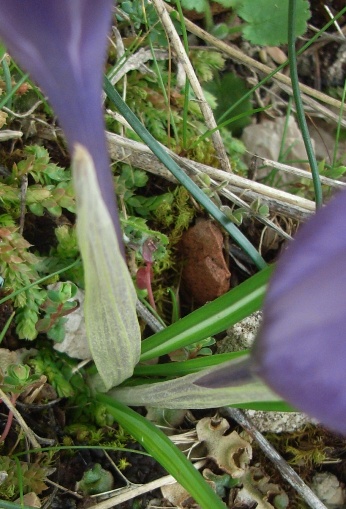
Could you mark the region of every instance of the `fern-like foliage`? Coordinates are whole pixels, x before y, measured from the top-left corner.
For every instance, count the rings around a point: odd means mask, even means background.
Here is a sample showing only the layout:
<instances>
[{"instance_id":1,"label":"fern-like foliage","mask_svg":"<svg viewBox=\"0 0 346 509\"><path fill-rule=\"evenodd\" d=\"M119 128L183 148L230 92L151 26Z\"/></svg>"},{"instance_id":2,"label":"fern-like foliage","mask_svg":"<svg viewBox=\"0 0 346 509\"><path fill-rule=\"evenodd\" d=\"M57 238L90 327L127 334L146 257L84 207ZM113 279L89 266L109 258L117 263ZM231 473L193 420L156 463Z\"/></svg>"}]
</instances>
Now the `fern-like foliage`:
<instances>
[{"instance_id":1,"label":"fern-like foliage","mask_svg":"<svg viewBox=\"0 0 346 509\"><path fill-rule=\"evenodd\" d=\"M200 141L192 149L193 143L206 131L205 122L198 103L192 93L190 93L187 113L189 120L185 125L184 120L185 96L179 85L175 74L171 74L165 62L158 62L158 68L161 77L158 79L154 73L142 74L138 71L131 71L127 77L128 81L126 102L156 139L178 153L182 153L193 160L217 166L218 162L210 137ZM220 53L213 51L194 51L189 54L201 83L210 81L217 71L221 70L224 65L224 60ZM169 106L160 87L162 83L169 92ZM118 127L108 119L108 125L112 130L117 131ZM183 136L185 128L185 137L189 142L188 147L183 147ZM137 135L128 130L127 136L137 140Z\"/></svg>"},{"instance_id":2,"label":"fern-like foliage","mask_svg":"<svg viewBox=\"0 0 346 509\"><path fill-rule=\"evenodd\" d=\"M71 212L75 212L75 201L73 188L71 178L71 173L51 162L48 152L45 148L37 145L24 148L23 155L23 159L18 163L14 163L11 174L0 183L0 205L3 210L9 214L16 220L20 217L22 196L21 195L23 178L29 178L29 183L24 198L26 207L34 214L38 216L42 216L46 210L54 216L59 217L62 213L62 209L65 208Z\"/></svg>"},{"instance_id":3,"label":"fern-like foliage","mask_svg":"<svg viewBox=\"0 0 346 509\"><path fill-rule=\"evenodd\" d=\"M11 500L15 497L19 497L20 491L20 486L22 486L23 492L25 494L31 492L33 492L39 495L48 488L44 481L48 473L49 468L36 463L20 462L18 469L17 467L17 463L12 459L6 456L0 456L0 470L8 475L0 484L0 498L3 500Z\"/></svg>"},{"instance_id":4,"label":"fern-like foliage","mask_svg":"<svg viewBox=\"0 0 346 509\"><path fill-rule=\"evenodd\" d=\"M17 230L15 227L0 227L0 273L5 280L6 289L10 291L16 291L32 283L39 278L36 268L39 261L38 257L29 251L30 245ZM37 334L35 327L39 314L39 308L46 297L46 291L41 289L37 286L33 286L28 290L20 293L14 297L14 307L17 308L16 319L16 331L20 339L27 339L31 340L36 338Z\"/></svg>"}]
</instances>

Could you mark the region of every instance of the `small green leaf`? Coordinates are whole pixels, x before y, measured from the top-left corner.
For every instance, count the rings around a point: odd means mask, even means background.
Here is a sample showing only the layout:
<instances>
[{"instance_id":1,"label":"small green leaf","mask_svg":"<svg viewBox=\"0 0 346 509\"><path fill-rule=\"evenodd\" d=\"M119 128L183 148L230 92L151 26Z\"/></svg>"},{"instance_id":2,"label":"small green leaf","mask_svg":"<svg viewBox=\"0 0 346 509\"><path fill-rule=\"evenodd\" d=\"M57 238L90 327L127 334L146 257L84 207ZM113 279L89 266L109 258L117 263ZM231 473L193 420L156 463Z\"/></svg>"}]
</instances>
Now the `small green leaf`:
<instances>
[{"instance_id":1,"label":"small green leaf","mask_svg":"<svg viewBox=\"0 0 346 509\"><path fill-rule=\"evenodd\" d=\"M44 210L43 206L39 203L34 203L30 205L27 205L31 212L37 216L43 216L44 212Z\"/></svg>"},{"instance_id":2,"label":"small green leaf","mask_svg":"<svg viewBox=\"0 0 346 509\"><path fill-rule=\"evenodd\" d=\"M50 190L44 188L38 185L34 186L32 186L28 189L26 199L27 203L30 205L37 202L41 202L50 198L51 194Z\"/></svg>"},{"instance_id":3,"label":"small green leaf","mask_svg":"<svg viewBox=\"0 0 346 509\"><path fill-rule=\"evenodd\" d=\"M227 24L225 23L221 23L212 27L212 35L222 40L226 38L228 36L229 32L229 28Z\"/></svg>"},{"instance_id":4,"label":"small green leaf","mask_svg":"<svg viewBox=\"0 0 346 509\"><path fill-rule=\"evenodd\" d=\"M60 206L58 205L57 205L50 207L51 206L47 206L47 209L50 214L56 217L60 217L62 213L62 210Z\"/></svg>"},{"instance_id":5,"label":"small green leaf","mask_svg":"<svg viewBox=\"0 0 346 509\"><path fill-rule=\"evenodd\" d=\"M235 8L241 1L242 0L216 0L216 2L227 8L231 7Z\"/></svg>"},{"instance_id":6,"label":"small green leaf","mask_svg":"<svg viewBox=\"0 0 346 509\"><path fill-rule=\"evenodd\" d=\"M200 13L205 12L207 3L207 0L181 0L181 3L184 8L188 10L195 10L195 11Z\"/></svg>"},{"instance_id":7,"label":"small green leaf","mask_svg":"<svg viewBox=\"0 0 346 509\"><path fill-rule=\"evenodd\" d=\"M346 166L338 166L330 168L328 171L325 172L325 173L327 177L334 179L338 179L344 176L344 175L346 171Z\"/></svg>"},{"instance_id":8,"label":"small green leaf","mask_svg":"<svg viewBox=\"0 0 346 509\"><path fill-rule=\"evenodd\" d=\"M82 492L85 495L92 495L112 490L114 485L114 480L112 474L108 471L102 468L100 464L96 463L91 469L86 471L83 475L82 480L77 483L77 490Z\"/></svg>"},{"instance_id":9,"label":"small green leaf","mask_svg":"<svg viewBox=\"0 0 346 509\"><path fill-rule=\"evenodd\" d=\"M47 331L50 325L51 321L49 316L47 317L45 317L39 320L38 321L36 325L36 330L39 332Z\"/></svg>"},{"instance_id":10,"label":"small green leaf","mask_svg":"<svg viewBox=\"0 0 346 509\"><path fill-rule=\"evenodd\" d=\"M28 379L30 375L30 369L28 365L16 364L10 364L7 369L8 377L5 377L5 383L9 383L9 379L11 378L12 379L11 383L16 384L21 384L25 383Z\"/></svg>"},{"instance_id":11,"label":"small green leaf","mask_svg":"<svg viewBox=\"0 0 346 509\"><path fill-rule=\"evenodd\" d=\"M243 35L253 44L273 46L288 43L288 6L289 0L243 0L237 9L237 14L249 24L243 29ZM310 17L309 4L307 0L297 0L296 5L296 20L295 34L298 36L303 34L306 30L307 26L306 22Z\"/></svg>"},{"instance_id":12,"label":"small green leaf","mask_svg":"<svg viewBox=\"0 0 346 509\"><path fill-rule=\"evenodd\" d=\"M57 343L61 343L64 339L65 337L65 333L64 324L67 320L64 318L59 318L57 322L51 327L47 333L48 338L52 340Z\"/></svg>"},{"instance_id":13,"label":"small green leaf","mask_svg":"<svg viewBox=\"0 0 346 509\"><path fill-rule=\"evenodd\" d=\"M136 311L136 294L131 277L120 249L114 225L100 192L94 163L86 148L78 144L75 148L72 164L77 203L77 234L84 266L86 291L84 306L87 335L92 356L106 389L119 384L132 375L134 367L139 360L141 336Z\"/></svg>"},{"instance_id":14,"label":"small green leaf","mask_svg":"<svg viewBox=\"0 0 346 509\"><path fill-rule=\"evenodd\" d=\"M264 204L263 204L259 206L258 212L261 217L268 217L270 212L269 209L268 205Z\"/></svg>"},{"instance_id":15,"label":"small green leaf","mask_svg":"<svg viewBox=\"0 0 346 509\"><path fill-rule=\"evenodd\" d=\"M223 122L239 115L249 112L250 113L227 125L227 128L234 134L239 134L244 127L250 123L251 119L251 113L250 111L252 107L251 101L251 97L243 101L240 105L233 109L231 114L225 115L230 106L238 102L240 98L244 96L248 90L246 82L241 78L232 72L228 72L223 74L220 79L216 79L204 85L204 88L212 94L217 99L217 107L215 110L215 116L218 123Z\"/></svg>"}]
</instances>

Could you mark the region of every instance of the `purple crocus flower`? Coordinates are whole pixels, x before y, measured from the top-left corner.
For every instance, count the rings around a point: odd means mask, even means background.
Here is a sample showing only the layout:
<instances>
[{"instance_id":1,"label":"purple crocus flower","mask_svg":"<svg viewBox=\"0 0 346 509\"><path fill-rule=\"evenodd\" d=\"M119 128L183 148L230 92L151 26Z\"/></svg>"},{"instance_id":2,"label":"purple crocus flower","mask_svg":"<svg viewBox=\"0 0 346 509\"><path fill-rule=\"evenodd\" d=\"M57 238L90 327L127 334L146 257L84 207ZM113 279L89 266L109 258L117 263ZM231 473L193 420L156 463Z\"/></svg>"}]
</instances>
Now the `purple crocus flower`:
<instances>
[{"instance_id":1,"label":"purple crocus flower","mask_svg":"<svg viewBox=\"0 0 346 509\"><path fill-rule=\"evenodd\" d=\"M193 383L199 387L225 391L254 381L254 377L263 381L277 394L300 410L310 415L332 429L346 435L346 249L346 192L342 192L312 218L300 229L293 242L283 254L279 261L268 288L263 309L263 322L253 348L251 356L236 364L232 360L224 363L197 378ZM263 400L273 400L271 396L266 395L263 387ZM255 401L250 391L247 401ZM229 396L232 403L232 392Z\"/></svg>"},{"instance_id":2,"label":"purple crocus flower","mask_svg":"<svg viewBox=\"0 0 346 509\"><path fill-rule=\"evenodd\" d=\"M267 293L264 308L264 320L253 351L256 373L275 391L299 409L313 416L333 430L346 434L346 195L342 192L301 228L292 244L280 259Z\"/></svg>"},{"instance_id":3,"label":"purple crocus flower","mask_svg":"<svg viewBox=\"0 0 346 509\"><path fill-rule=\"evenodd\" d=\"M104 391L131 376L140 354L140 331L136 313L136 293L123 256L122 239L115 199L113 182L108 159L101 102L103 67L105 56L108 30L110 26L113 0L24 0L0 0L0 36L4 41L10 53L23 68L27 70L48 96L65 134L72 157L73 178L76 189L77 219L77 235L84 266L86 292L84 307L87 335L91 352L101 378L97 383Z\"/></svg>"},{"instance_id":4,"label":"purple crocus flower","mask_svg":"<svg viewBox=\"0 0 346 509\"><path fill-rule=\"evenodd\" d=\"M108 208L116 228L120 233L114 196L114 190L107 152L101 103L103 67L106 52L107 34L110 27L113 0L24 0L0 0L0 37L6 45L11 55L33 78L47 95L63 129L72 154L76 141L86 147L94 160L102 196Z\"/></svg>"}]
</instances>

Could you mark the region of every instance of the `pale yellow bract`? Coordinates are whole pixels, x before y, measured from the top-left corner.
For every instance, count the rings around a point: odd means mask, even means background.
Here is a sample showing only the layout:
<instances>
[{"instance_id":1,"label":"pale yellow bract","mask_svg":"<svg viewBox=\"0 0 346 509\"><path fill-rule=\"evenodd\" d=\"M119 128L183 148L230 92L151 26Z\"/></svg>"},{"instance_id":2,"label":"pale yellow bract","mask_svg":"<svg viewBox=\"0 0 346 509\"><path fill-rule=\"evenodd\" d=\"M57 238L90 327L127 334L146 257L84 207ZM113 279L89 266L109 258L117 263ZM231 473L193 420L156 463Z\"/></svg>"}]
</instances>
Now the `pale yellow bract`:
<instances>
[{"instance_id":1,"label":"pale yellow bract","mask_svg":"<svg viewBox=\"0 0 346 509\"><path fill-rule=\"evenodd\" d=\"M105 386L105 390L118 385L123 381L132 376L134 367L138 362L140 354L140 331L136 311L136 293L124 259L121 253L114 225L100 192L94 163L87 149L76 143L72 161L73 175L77 206L77 235L84 266L85 282L85 296L84 309L88 341L94 362Z\"/></svg>"}]
</instances>

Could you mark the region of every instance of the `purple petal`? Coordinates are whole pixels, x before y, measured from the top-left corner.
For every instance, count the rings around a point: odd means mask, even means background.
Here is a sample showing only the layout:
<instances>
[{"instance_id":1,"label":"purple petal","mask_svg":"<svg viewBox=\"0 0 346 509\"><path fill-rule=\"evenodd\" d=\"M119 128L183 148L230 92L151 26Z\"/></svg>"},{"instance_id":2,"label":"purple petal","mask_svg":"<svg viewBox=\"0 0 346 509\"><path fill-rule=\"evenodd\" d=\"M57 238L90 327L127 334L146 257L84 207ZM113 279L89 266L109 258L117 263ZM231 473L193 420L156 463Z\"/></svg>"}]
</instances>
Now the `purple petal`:
<instances>
[{"instance_id":1,"label":"purple petal","mask_svg":"<svg viewBox=\"0 0 346 509\"><path fill-rule=\"evenodd\" d=\"M113 0L24 0L0 0L0 36L6 44L11 55L23 68L27 70L47 95L65 133L70 151L77 141L86 147L94 160L103 197L117 226L117 213L115 204L112 177L110 172L104 133L104 125L101 104L103 66L105 58L108 31L110 27Z\"/></svg>"},{"instance_id":2,"label":"purple petal","mask_svg":"<svg viewBox=\"0 0 346 509\"><path fill-rule=\"evenodd\" d=\"M346 434L346 193L341 193L311 219L298 233L293 243L282 256L272 280L265 300L263 325L254 347L254 358L257 365L256 372L278 393L299 409L313 416L332 429Z\"/></svg>"}]
</instances>

